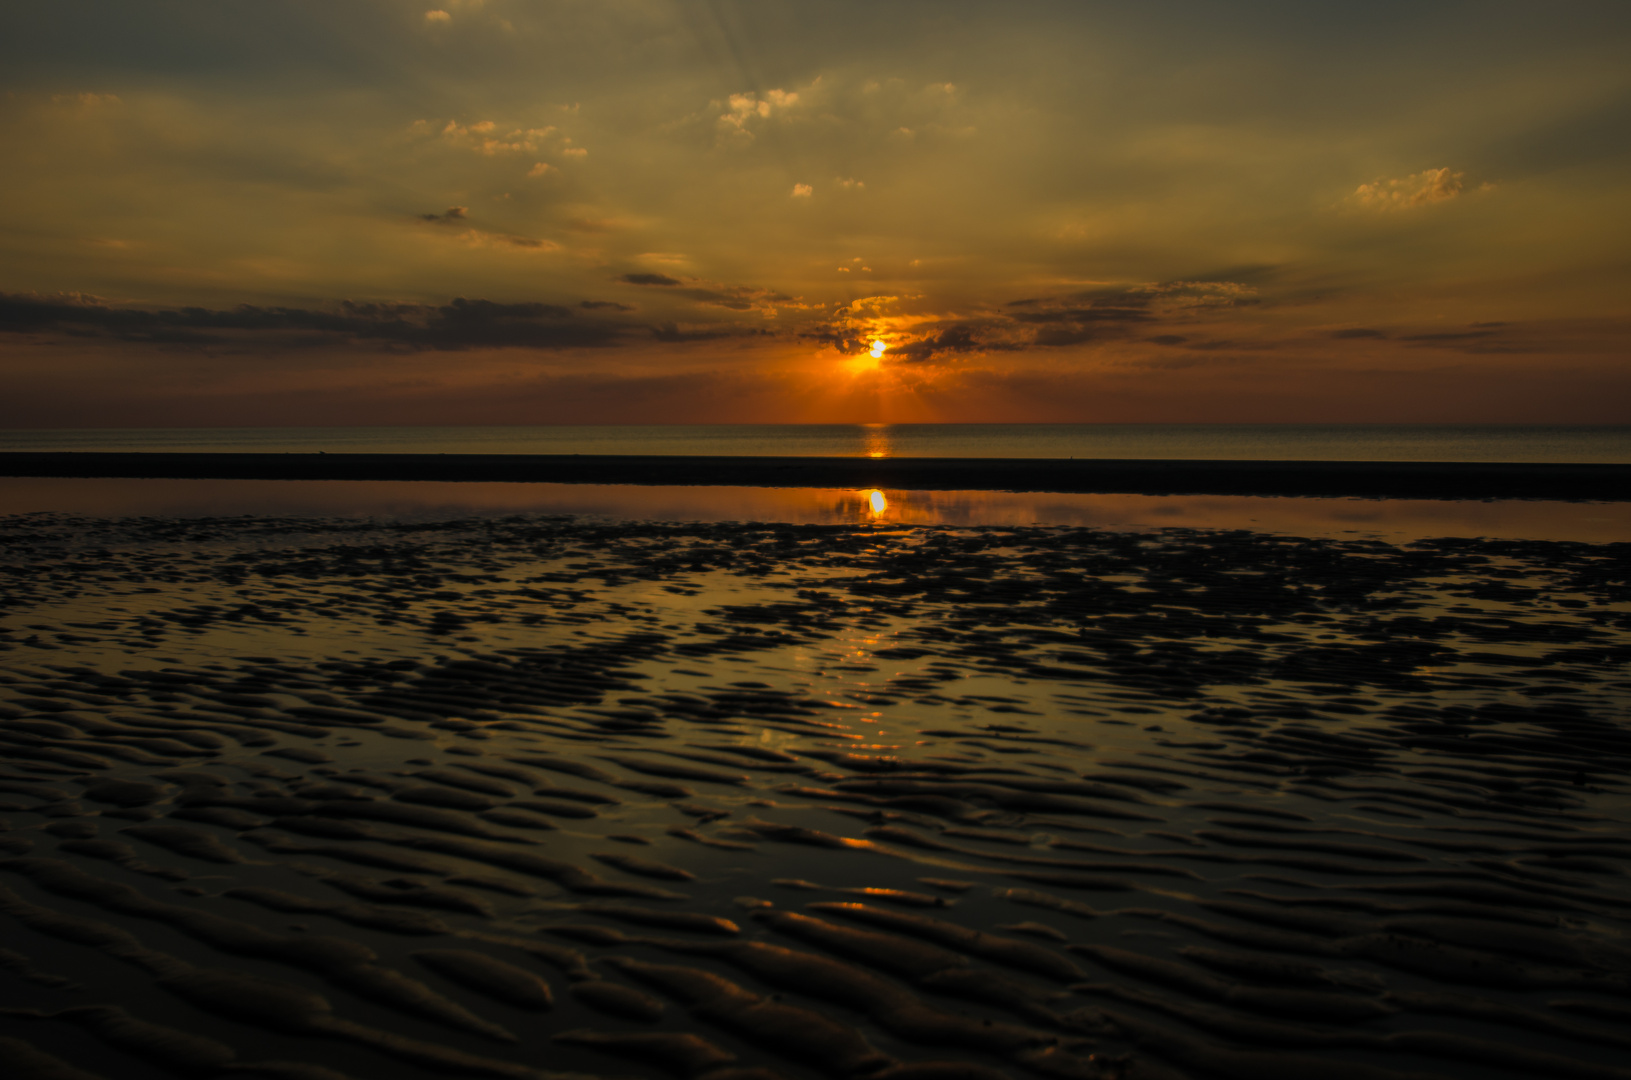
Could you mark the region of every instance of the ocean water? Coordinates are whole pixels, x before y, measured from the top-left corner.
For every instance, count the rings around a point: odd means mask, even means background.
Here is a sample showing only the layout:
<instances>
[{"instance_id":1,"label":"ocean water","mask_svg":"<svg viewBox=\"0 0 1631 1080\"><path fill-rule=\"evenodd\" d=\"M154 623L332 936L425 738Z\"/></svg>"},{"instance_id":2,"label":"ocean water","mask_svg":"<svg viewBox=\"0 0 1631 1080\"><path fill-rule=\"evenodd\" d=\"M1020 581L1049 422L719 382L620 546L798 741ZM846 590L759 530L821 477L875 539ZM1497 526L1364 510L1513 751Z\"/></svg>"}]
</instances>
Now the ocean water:
<instances>
[{"instance_id":1,"label":"ocean water","mask_svg":"<svg viewBox=\"0 0 1631 1080\"><path fill-rule=\"evenodd\" d=\"M1418 425L883 424L877 425L726 425L469 427L223 428L189 429L56 429L0 431L0 451L436 453L635 455L1166 459L1631 463L1631 425Z\"/></svg>"},{"instance_id":2,"label":"ocean water","mask_svg":"<svg viewBox=\"0 0 1631 1080\"><path fill-rule=\"evenodd\" d=\"M1132 532L1169 529L1236 530L1307 537L1372 537L1396 544L1446 536L1609 543L1631 535L1631 502L1577 503L1534 500L1419 500L946 491L402 481L311 481L49 478L0 478L0 515L63 514L86 518L227 518L336 519L384 524L504 518L514 515L569 516L584 522L770 522L821 525L996 527L1065 526Z\"/></svg>"}]
</instances>

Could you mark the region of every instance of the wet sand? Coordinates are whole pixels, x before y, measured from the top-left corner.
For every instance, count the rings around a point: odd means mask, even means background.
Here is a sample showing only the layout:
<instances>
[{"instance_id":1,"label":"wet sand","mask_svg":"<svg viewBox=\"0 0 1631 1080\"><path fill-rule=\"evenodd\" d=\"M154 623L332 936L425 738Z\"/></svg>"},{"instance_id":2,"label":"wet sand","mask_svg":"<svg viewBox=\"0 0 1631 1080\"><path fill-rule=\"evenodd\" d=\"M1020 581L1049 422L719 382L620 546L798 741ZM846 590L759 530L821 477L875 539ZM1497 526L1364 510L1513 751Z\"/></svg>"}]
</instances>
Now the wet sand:
<instances>
[{"instance_id":1,"label":"wet sand","mask_svg":"<svg viewBox=\"0 0 1631 1080\"><path fill-rule=\"evenodd\" d=\"M714 485L931 490L979 489L1012 491L1390 498L1631 500L1631 464L1203 460L879 458L596 455L0 452L0 476L36 477L572 483L579 484Z\"/></svg>"},{"instance_id":2,"label":"wet sand","mask_svg":"<svg viewBox=\"0 0 1631 1080\"><path fill-rule=\"evenodd\" d=\"M393 524L272 518L99 520L42 514L0 519L0 823L0 1075L26 1077L676 1077L680 1080L1271 1077L1631 1077L1631 899L1626 775L1631 766L1631 545L1454 538L1404 544L1230 531L602 523L535 517Z\"/></svg>"}]
</instances>

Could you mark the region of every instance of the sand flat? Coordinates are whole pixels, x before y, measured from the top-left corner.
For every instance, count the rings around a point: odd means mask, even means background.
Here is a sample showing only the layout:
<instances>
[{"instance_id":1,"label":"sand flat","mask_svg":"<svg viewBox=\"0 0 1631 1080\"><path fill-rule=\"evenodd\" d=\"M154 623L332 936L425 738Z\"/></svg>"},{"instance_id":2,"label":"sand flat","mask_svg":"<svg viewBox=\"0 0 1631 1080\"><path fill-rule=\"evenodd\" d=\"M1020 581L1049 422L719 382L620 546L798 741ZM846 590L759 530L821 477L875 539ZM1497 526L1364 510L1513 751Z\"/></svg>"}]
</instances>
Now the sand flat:
<instances>
[{"instance_id":1,"label":"sand flat","mask_svg":"<svg viewBox=\"0 0 1631 1080\"><path fill-rule=\"evenodd\" d=\"M397 524L278 518L93 519L44 514L0 519L0 927L0 1062L24 1075L164 1076L841 1077L1631 1076L1631 838L1625 788L1631 761L1631 544L1451 539L1405 544L1183 529L1121 533L1079 528L605 523L538 517Z\"/></svg>"}]
</instances>

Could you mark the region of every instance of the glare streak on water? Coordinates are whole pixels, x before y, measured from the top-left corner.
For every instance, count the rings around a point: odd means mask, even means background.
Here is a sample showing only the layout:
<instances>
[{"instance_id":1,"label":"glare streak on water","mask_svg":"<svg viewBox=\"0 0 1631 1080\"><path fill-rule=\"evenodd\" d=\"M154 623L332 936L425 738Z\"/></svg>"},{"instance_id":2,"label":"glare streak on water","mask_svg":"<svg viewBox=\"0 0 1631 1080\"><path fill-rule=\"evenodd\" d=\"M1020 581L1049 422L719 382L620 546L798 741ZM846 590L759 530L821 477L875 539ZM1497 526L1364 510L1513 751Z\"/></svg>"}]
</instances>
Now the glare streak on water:
<instances>
[{"instance_id":1,"label":"glare streak on water","mask_svg":"<svg viewBox=\"0 0 1631 1080\"><path fill-rule=\"evenodd\" d=\"M912 424L908 425L600 425L516 427L408 427L16 430L0 432L0 451L437 453L633 455L1172 459L1631 463L1631 425L1402 425Z\"/></svg>"}]
</instances>

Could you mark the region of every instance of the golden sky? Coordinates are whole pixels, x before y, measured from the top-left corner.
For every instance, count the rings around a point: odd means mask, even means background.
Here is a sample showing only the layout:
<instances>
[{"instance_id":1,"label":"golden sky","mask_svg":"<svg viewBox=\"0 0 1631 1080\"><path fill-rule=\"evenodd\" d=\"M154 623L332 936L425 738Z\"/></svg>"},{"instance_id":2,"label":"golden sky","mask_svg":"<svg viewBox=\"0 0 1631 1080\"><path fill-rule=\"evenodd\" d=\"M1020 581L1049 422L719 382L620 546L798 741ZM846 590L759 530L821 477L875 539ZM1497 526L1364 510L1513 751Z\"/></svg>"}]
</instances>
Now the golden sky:
<instances>
[{"instance_id":1,"label":"golden sky","mask_svg":"<svg viewBox=\"0 0 1631 1080\"><path fill-rule=\"evenodd\" d=\"M59 1L0 9L0 426L644 422L1100 421L1187 422L1631 422L1631 4L1613 2L1094 2L557 0Z\"/></svg>"}]
</instances>

